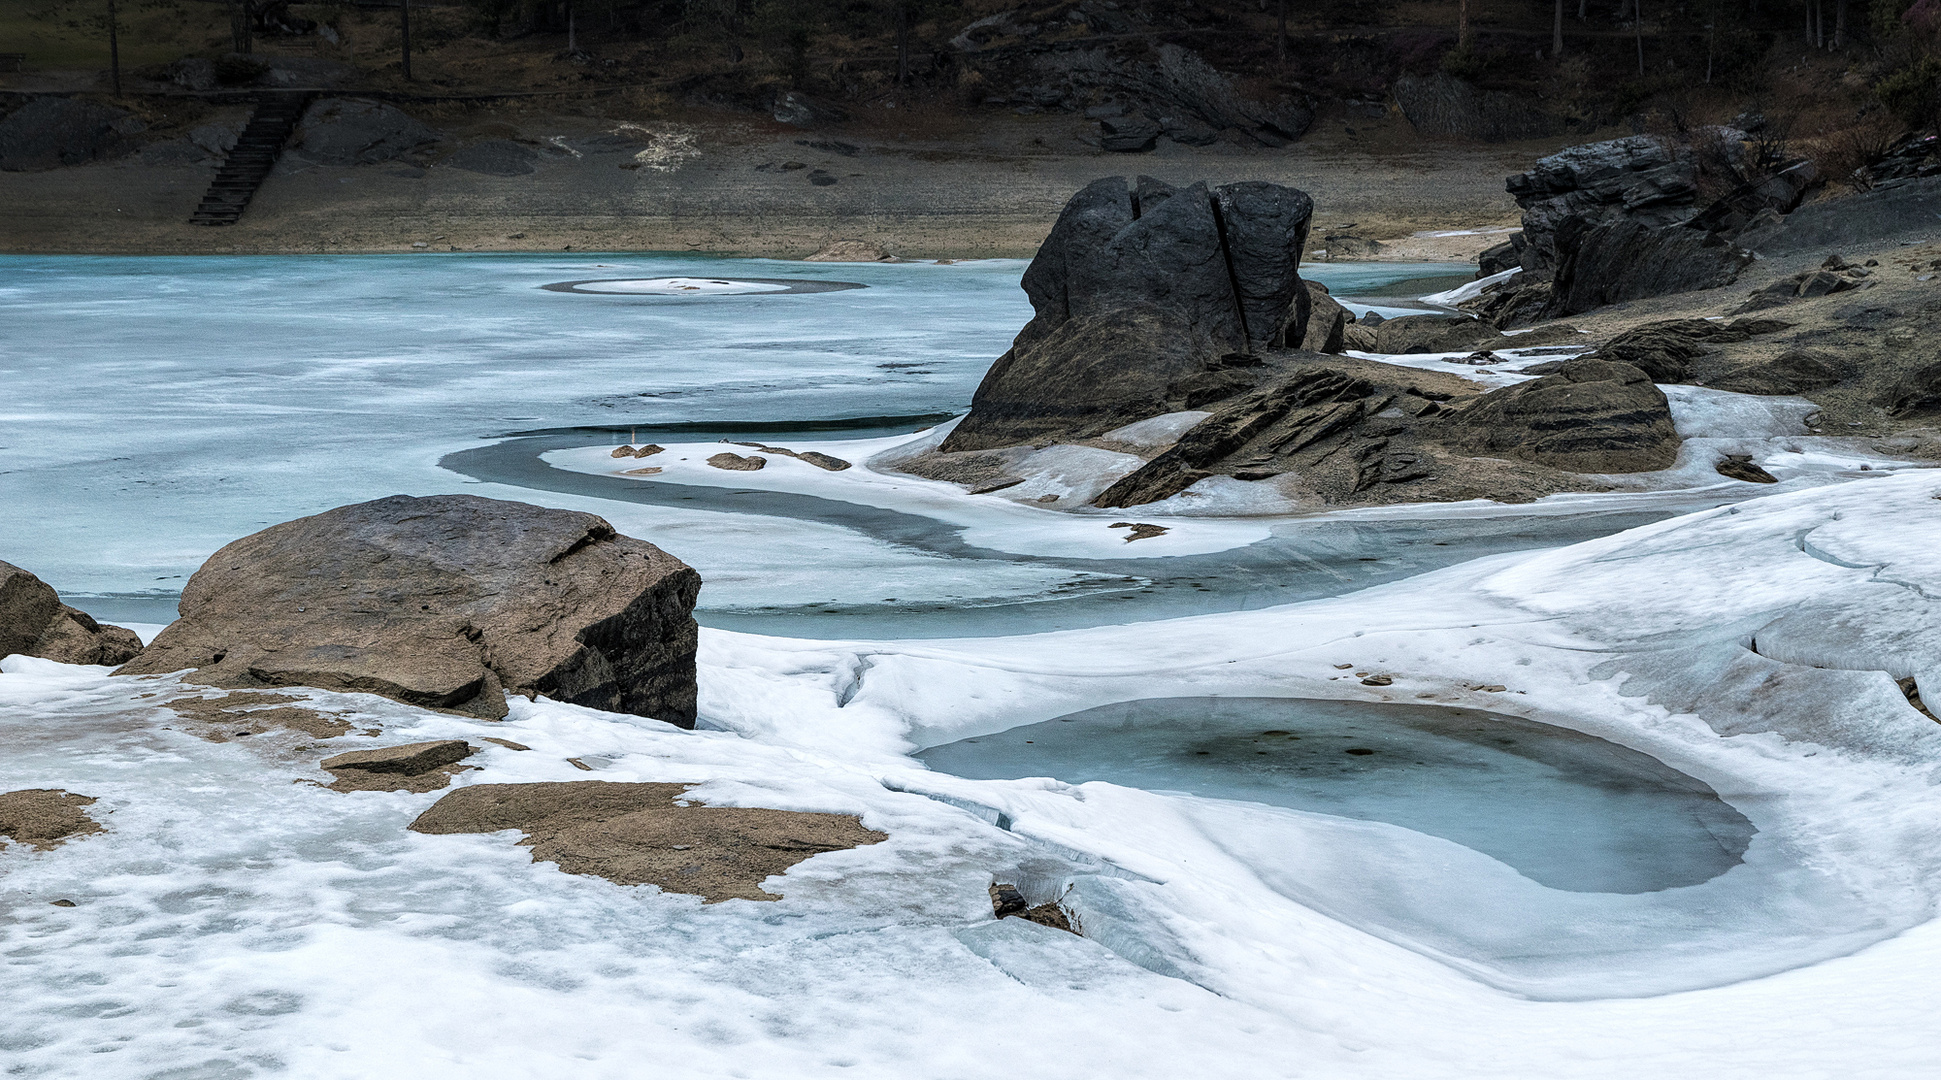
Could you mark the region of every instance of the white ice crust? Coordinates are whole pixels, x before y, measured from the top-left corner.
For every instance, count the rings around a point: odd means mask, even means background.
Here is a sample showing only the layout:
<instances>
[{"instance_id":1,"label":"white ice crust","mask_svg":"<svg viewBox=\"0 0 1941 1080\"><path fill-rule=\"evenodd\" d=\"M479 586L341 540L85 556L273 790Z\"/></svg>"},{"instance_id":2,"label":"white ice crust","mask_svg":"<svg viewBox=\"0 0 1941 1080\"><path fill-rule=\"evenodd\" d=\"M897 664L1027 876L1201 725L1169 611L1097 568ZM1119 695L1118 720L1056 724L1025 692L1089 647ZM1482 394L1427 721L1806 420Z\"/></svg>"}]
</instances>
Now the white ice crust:
<instances>
[{"instance_id":1,"label":"white ice crust","mask_svg":"<svg viewBox=\"0 0 1941 1080\"><path fill-rule=\"evenodd\" d=\"M327 792L303 781L319 775L273 736L208 744L155 704L174 677L133 679L16 656L0 661L0 790L58 786L92 795L107 831L49 852L0 851L6 1061L29 1076L372 1076L372 1067L430 1077L635 1076L642 1065L690 1076L985 1076L993 1059L1016 1076L1894 1077L1923 1075L1935 1058L1941 852L1941 727L1909 706L1891 680L1911 674L1935 692L1941 475L1912 473L1771 495L1554 550L1500 555L1347 596L1263 610L1011 638L916 642L820 642L703 631L701 731L517 697L504 724L425 712L367 697L300 692L385 726L384 743L456 736L486 748L457 784L588 778L692 783L703 803L858 813L886 842L810 858L767 885L782 901L717 903L563 874L503 836L419 836L402 828L438 795ZM1647 752L1710 785L1758 826L1744 865L1698 887L1624 897L1547 891L1467 849L1387 825L1089 783L967 780L924 771L908 750L1129 698L1209 694L1457 704L1563 725ZM989 919L985 885L1014 880L1034 902L1065 896L1087 937ZM533 747L520 753L477 741L487 733ZM1505 930L1541 948L1505 952ZM1362 670L1391 674L1390 686L1363 686Z\"/></svg>"},{"instance_id":2,"label":"white ice crust","mask_svg":"<svg viewBox=\"0 0 1941 1080\"><path fill-rule=\"evenodd\" d=\"M789 287L783 284L725 279L680 277L592 281L576 285L574 291L631 295L736 295L786 291Z\"/></svg>"}]
</instances>

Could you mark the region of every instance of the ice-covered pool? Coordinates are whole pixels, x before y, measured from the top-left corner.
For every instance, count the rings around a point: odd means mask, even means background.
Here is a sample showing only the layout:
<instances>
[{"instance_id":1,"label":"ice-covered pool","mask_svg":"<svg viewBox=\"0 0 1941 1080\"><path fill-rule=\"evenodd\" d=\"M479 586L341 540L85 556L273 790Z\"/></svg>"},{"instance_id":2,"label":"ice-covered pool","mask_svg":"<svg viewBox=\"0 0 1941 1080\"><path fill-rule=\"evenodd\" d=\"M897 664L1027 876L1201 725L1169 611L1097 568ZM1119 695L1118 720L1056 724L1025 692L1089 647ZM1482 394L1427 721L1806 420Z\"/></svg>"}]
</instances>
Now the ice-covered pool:
<instances>
[{"instance_id":1,"label":"ice-covered pool","mask_svg":"<svg viewBox=\"0 0 1941 1080\"><path fill-rule=\"evenodd\" d=\"M917 756L934 769L980 780L1046 776L1073 783L1096 781L1391 823L1484 853L1551 889L1592 893L1640 893L1700 884L1738 865L1756 829L1707 785L1646 755L1595 737L1512 717L1449 707L1278 698L1183 698L1125 702L922 750Z\"/></svg>"},{"instance_id":2,"label":"ice-covered pool","mask_svg":"<svg viewBox=\"0 0 1941 1080\"><path fill-rule=\"evenodd\" d=\"M1251 878L1284 898L1528 997L1558 1000L1659 994L1757 977L1851 950L1886 933L1898 901L1869 896L1822 868L1795 837L1770 836L1756 826L1759 814L1730 805L1705 783L1643 753L1574 731L1476 710L1389 703L1278 698L1169 698L1124 702L921 750L916 756L933 770L992 783L1105 783L1152 793Z\"/></svg>"}]
</instances>

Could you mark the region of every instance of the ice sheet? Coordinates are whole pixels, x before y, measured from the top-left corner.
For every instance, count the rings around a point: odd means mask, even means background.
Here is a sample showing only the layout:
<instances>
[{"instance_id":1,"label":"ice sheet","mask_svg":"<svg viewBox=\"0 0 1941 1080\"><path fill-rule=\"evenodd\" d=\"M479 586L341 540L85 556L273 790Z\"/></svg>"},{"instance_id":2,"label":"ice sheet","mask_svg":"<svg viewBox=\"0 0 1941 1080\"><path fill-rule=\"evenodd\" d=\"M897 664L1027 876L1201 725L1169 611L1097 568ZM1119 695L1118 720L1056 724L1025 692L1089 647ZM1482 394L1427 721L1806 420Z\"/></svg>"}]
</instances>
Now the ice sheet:
<instances>
[{"instance_id":1,"label":"ice sheet","mask_svg":"<svg viewBox=\"0 0 1941 1080\"><path fill-rule=\"evenodd\" d=\"M835 472L784 455L765 455L766 466L755 472L728 471L707 465L708 458L723 451L760 454L751 447L718 444L671 444L647 461L664 471L639 481L797 493L921 515L961 528L964 542L991 550L1017 554L1081 558L1146 559L1224 551L1265 539L1271 531L1265 521L1187 518L1154 514L1146 506L1134 511L1101 511L1082 506L1075 514L1001 498L1010 490L974 496L958 485L896 473L880 472L866 465L875 456L912 442L917 437L894 436L868 440L774 440L774 444L801 451L811 449L849 461L857 467ZM546 452L543 459L558 468L621 477L640 464L639 459L614 459L605 445ZM1137 468L1137 457L1077 446L1063 449L1058 465L1073 465L1072 456L1092 459L1092 468ZM1145 521L1161 516L1169 531L1164 535L1128 543L1125 530L1109 528L1119 520ZM1058 469L1048 469L1040 486L1046 493L1071 492L1077 485L1058 479ZM1081 490L1102 490L1107 482L1095 471L1088 474Z\"/></svg>"},{"instance_id":2,"label":"ice sheet","mask_svg":"<svg viewBox=\"0 0 1941 1080\"><path fill-rule=\"evenodd\" d=\"M769 883L783 901L712 904L560 874L502 836L420 837L401 828L436 795L336 794L314 788L296 735L206 744L144 697L171 685L15 657L0 662L0 790L57 785L94 795L109 831L46 853L0 851L0 990L11 1004L3 1052L30 1075L117 1080L201 1067L207 1075L365 1075L374 1060L429 1076L632 1075L643 1060L690 1075L986 1076L995 1053L1019 1076L1126 1075L1751 1077L1919 1074L1933 1056L1936 860L1938 728L1904 705L1894 754L1840 736L1879 731L1882 703L1800 693L1770 700L1768 729L1721 736L1705 716L1640 697L1623 671L1659 649L1664 628L1831 601L1859 620L1917 593L1893 581L1941 515L1934 476L1907 475L1771 497L1547 553L1505 554L1338 599L1190 619L973 642L816 642L703 632L703 732L517 698L505 724L423 713L384 701L306 692L386 725L386 741L493 734L534 747L524 754L490 746L460 783L585 778L565 758L593 762L599 779L699 782L706 802L861 813L889 842L813 858ZM1097 783L968 780L922 770L907 750L1131 698L1212 694L1458 705L1569 727L1644 752L1708 784L1758 826L1745 866L1706 884L1721 908L1689 901L1705 918L1636 919L1660 946L1648 956L1549 955L1520 974L1475 941L1526 907L1468 910L1491 861L1408 829ZM1127 962L988 923L985 884L1014 878L1069 900L1092 936ZM1385 937L1354 927L1398 906L1473 916L1466 954L1422 926ZM1592 935L1653 895L1579 894ZM1632 1000L1524 1001L1486 982L1558 999L1665 989L1668 980L1704 988ZM1357 890L1370 865L1409 875L1407 893ZM1811 713L1826 739L1778 729ZM1362 686L1355 670L1391 673L1391 686Z\"/></svg>"}]
</instances>

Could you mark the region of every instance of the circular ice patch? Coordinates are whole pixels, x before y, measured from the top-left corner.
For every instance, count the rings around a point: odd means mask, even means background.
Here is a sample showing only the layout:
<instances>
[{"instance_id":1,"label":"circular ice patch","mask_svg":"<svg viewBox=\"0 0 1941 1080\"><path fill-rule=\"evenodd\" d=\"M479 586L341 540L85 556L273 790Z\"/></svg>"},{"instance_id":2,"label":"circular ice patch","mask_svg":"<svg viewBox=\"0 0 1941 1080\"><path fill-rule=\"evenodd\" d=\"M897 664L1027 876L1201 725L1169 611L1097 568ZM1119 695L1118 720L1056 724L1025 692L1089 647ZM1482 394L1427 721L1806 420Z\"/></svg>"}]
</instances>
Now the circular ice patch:
<instances>
[{"instance_id":1,"label":"circular ice patch","mask_svg":"<svg viewBox=\"0 0 1941 1080\"><path fill-rule=\"evenodd\" d=\"M681 277L628 279L602 279L553 283L541 287L550 291L595 294L653 296L691 296L812 293L864 288L863 284L813 279L780 279Z\"/></svg>"}]
</instances>

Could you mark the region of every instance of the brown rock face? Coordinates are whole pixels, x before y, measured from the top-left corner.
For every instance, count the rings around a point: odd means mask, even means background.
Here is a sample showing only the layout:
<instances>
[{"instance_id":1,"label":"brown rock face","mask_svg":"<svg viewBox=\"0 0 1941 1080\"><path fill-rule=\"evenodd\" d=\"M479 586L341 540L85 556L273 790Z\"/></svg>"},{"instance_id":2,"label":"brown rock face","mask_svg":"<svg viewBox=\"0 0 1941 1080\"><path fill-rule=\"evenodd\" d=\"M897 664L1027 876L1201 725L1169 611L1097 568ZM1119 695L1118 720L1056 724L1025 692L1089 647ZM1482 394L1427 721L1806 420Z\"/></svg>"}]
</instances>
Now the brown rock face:
<instances>
[{"instance_id":1,"label":"brown rock face","mask_svg":"<svg viewBox=\"0 0 1941 1080\"><path fill-rule=\"evenodd\" d=\"M38 850L49 850L60 845L69 837L100 832L104 829L86 815L84 807L94 804L96 799L56 789L30 789L0 793L0 839L7 838Z\"/></svg>"},{"instance_id":2,"label":"brown rock face","mask_svg":"<svg viewBox=\"0 0 1941 1080\"><path fill-rule=\"evenodd\" d=\"M133 632L117 626L102 625L83 612L62 604L55 590L29 572L6 562L0 562L0 656L19 653L74 664L114 665L123 663L141 651L140 640Z\"/></svg>"},{"instance_id":3,"label":"brown rock face","mask_svg":"<svg viewBox=\"0 0 1941 1080\"><path fill-rule=\"evenodd\" d=\"M445 787L455 773L467 768L456 764L477 751L463 740L437 740L339 754L321 761L319 766L334 776L330 789L341 791L376 790L406 790L420 793Z\"/></svg>"},{"instance_id":4,"label":"brown rock face","mask_svg":"<svg viewBox=\"0 0 1941 1080\"><path fill-rule=\"evenodd\" d=\"M685 785L580 781L473 785L444 796L409 826L412 831L430 834L483 833L515 828L526 834L521 843L532 847L534 861L555 861L564 872L599 876L623 885L653 884L671 892L699 894L711 902L728 899L773 900L778 896L759 890L760 882L816 854L881 842L885 835L863 827L855 816L763 809L721 808L677 805L675 800L686 791Z\"/></svg>"},{"instance_id":5,"label":"brown rock face","mask_svg":"<svg viewBox=\"0 0 1941 1080\"><path fill-rule=\"evenodd\" d=\"M181 599L182 616L119 673L136 674L194 670L192 681L229 688L304 685L342 691L376 693L405 703L495 719L506 715L504 692L542 694L561 701L656 718L688 728L695 722L697 626L691 614L701 581L693 569L650 544L619 535L599 516L467 496L392 496L273 526L220 549L191 579Z\"/></svg>"}]
</instances>

